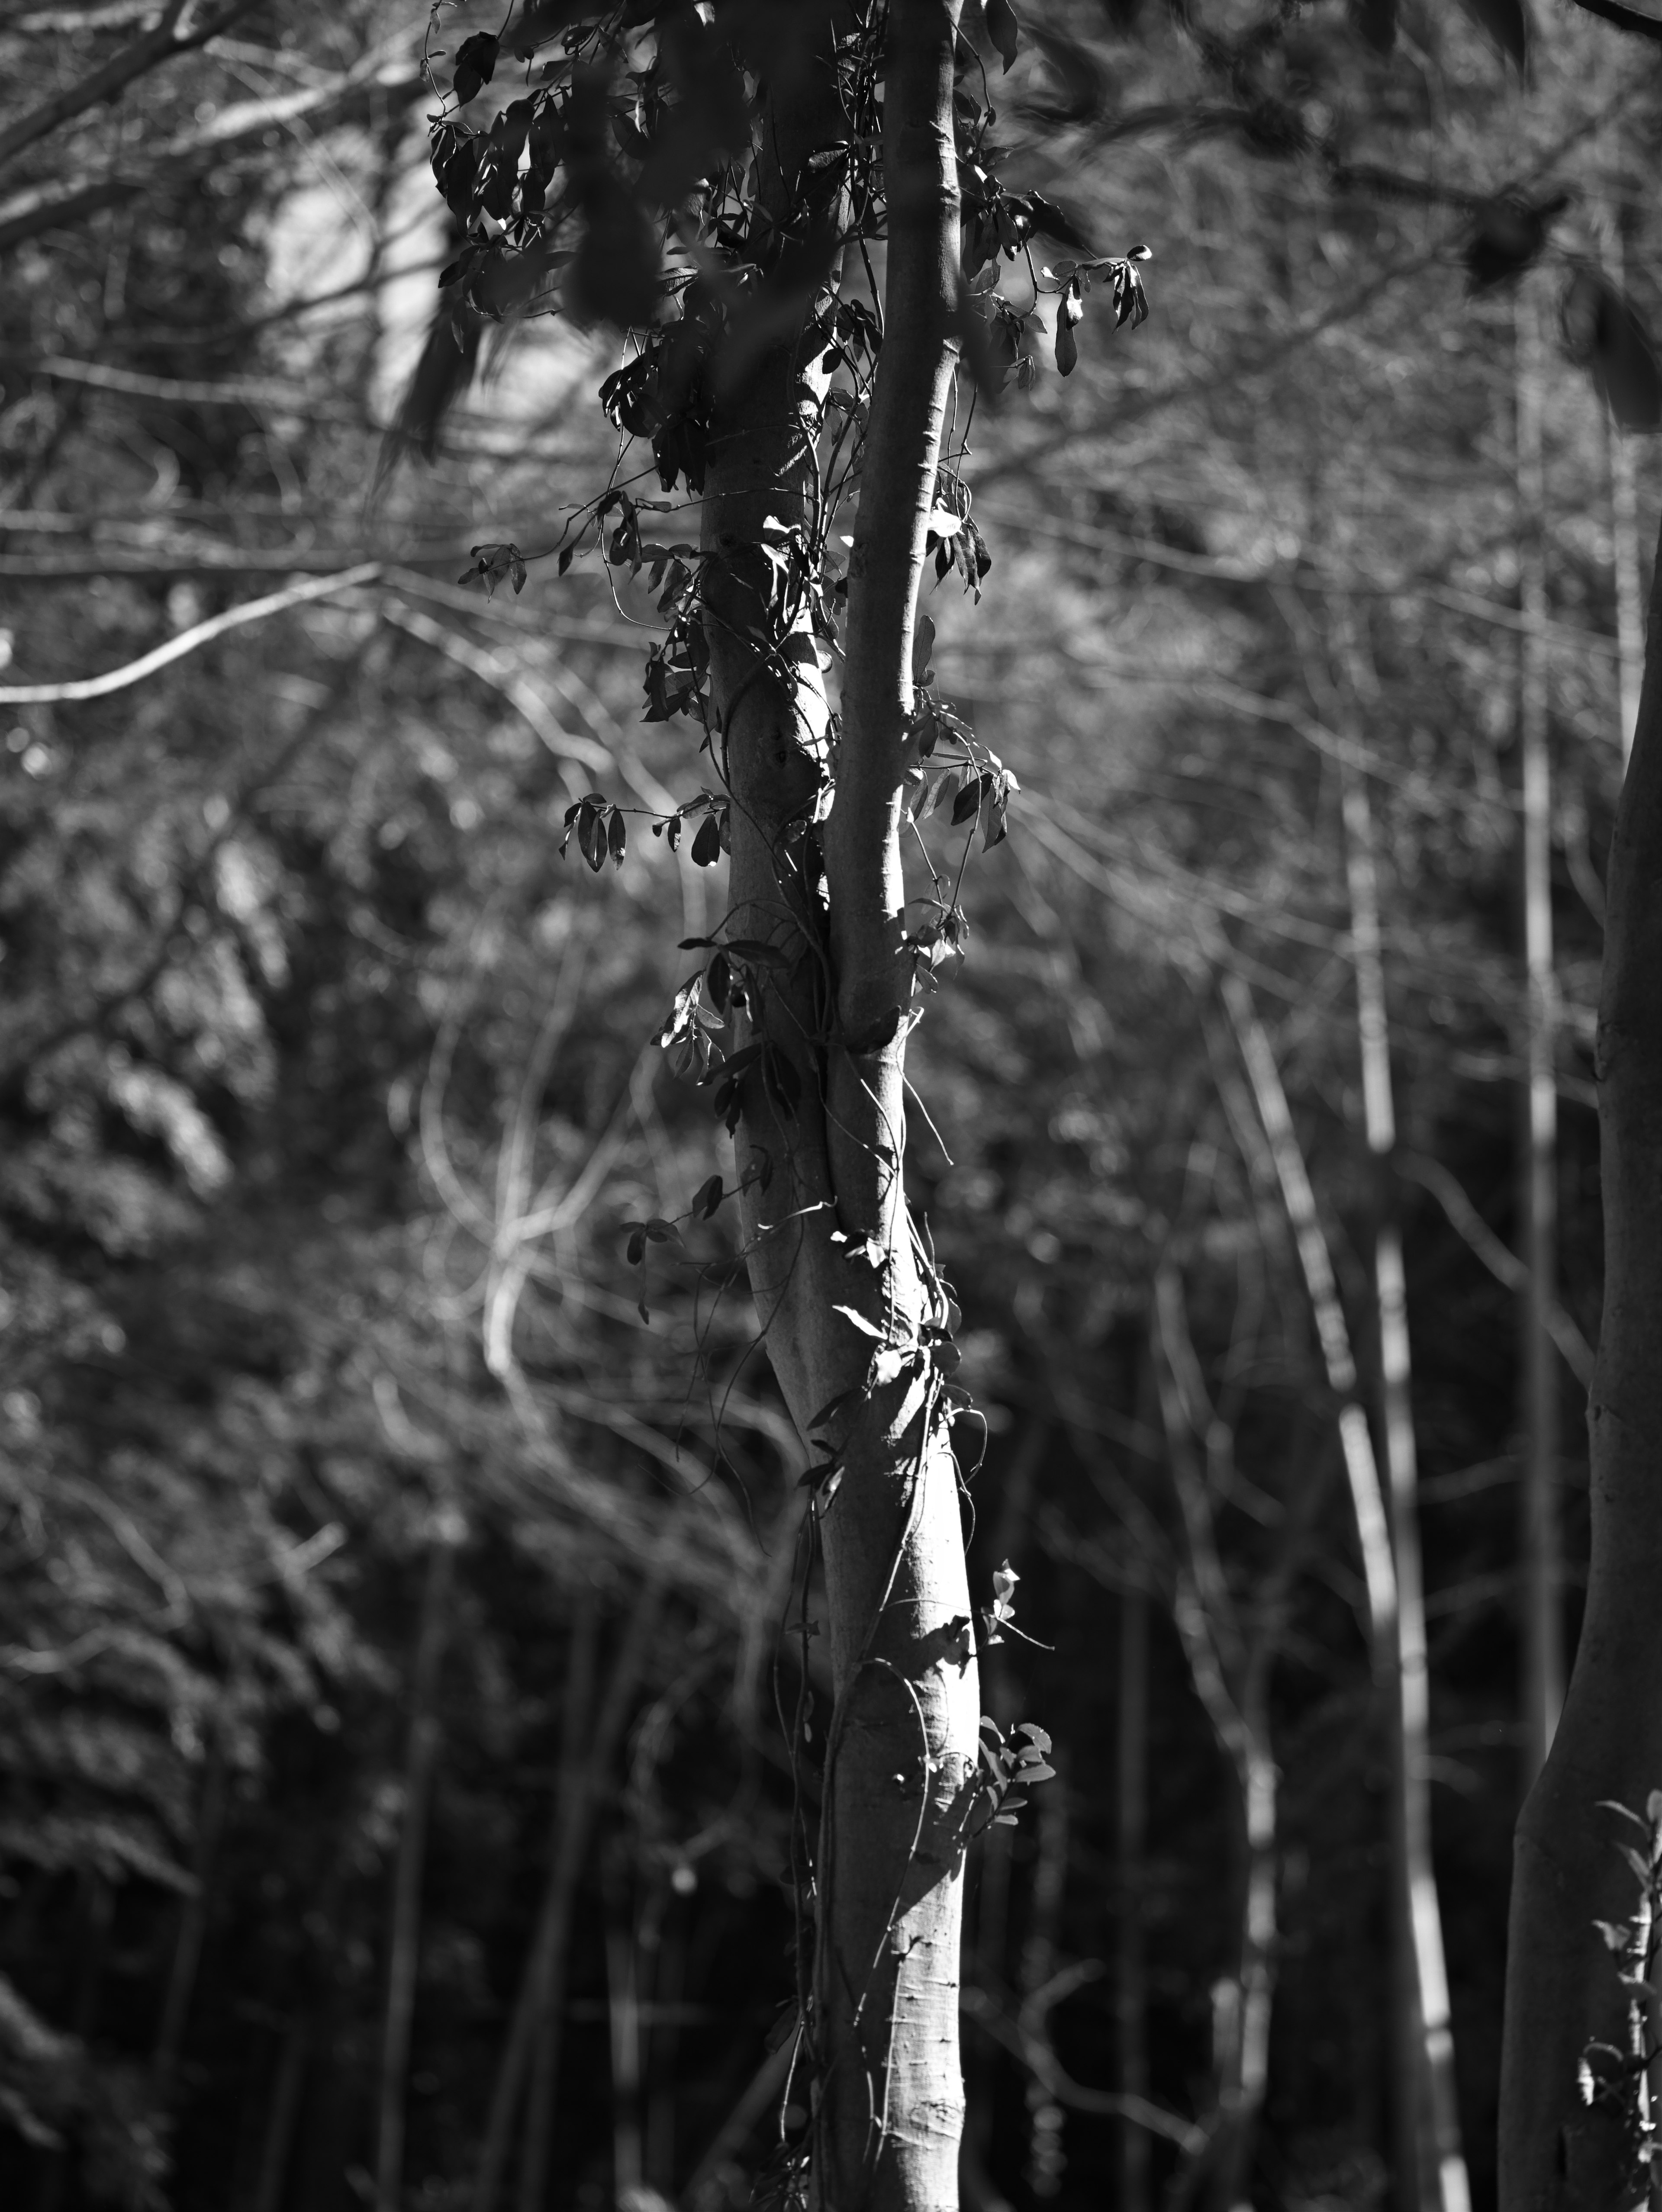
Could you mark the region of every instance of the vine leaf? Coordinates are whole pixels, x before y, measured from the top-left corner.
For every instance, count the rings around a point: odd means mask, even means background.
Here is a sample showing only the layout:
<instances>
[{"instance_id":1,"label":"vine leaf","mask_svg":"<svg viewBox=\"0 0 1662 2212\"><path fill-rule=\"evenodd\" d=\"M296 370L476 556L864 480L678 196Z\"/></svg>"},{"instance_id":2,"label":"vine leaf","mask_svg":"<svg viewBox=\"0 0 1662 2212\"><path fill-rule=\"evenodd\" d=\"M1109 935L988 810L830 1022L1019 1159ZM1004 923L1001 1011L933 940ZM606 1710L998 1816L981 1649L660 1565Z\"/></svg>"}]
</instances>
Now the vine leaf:
<instances>
[{"instance_id":1,"label":"vine leaf","mask_svg":"<svg viewBox=\"0 0 1662 2212\"><path fill-rule=\"evenodd\" d=\"M985 0L983 13L988 33L1001 58L1003 71L1007 72L1015 59L1020 39L1020 21L1009 0Z\"/></svg>"}]
</instances>

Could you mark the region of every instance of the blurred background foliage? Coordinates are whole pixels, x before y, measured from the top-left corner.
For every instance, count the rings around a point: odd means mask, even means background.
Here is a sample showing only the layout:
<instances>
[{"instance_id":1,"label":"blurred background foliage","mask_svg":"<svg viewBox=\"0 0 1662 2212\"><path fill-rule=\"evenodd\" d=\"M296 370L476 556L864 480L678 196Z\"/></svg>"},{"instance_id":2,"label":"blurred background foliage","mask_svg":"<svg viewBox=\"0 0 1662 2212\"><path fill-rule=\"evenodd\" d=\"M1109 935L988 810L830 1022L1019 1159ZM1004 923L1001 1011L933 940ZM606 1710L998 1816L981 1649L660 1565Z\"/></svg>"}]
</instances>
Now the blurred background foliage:
<instances>
[{"instance_id":1,"label":"blurred background foliage","mask_svg":"<svg viewBox=\"0 0 1662 2212\"><path fill-rule=\"evenodd\" d=\"M426 168L423 31L405 0L9 8L0 20L0 556L14 688L113 669L277 586L376 564L357 584L226 629L139 684L0 712L0 2195L32 2212L745 2203L769 2152L793 1987L792 1777L779 1716L817 1697L794 1595L804 1456L776 1402L722 1221L685 1222L728 1142L654 1044L684 969L678 939L720 921L721 875L646 833L703 779L682 727L640 720L650 599L580 559L568 577L533 557L601 485L616 453L594 394L617 343L563 321L466 329L460 353L434 279L455 244ZM971 2207L1115 2204L1143 2212L1213 2124L1242 1998L1240 1779L1208 1705L1183 1466L1196 1456L1213 1548L1209 1628L1266 1650L1259 1719L1276 1775L1273 2016L1244 2187L1265 2206L1419 2204L1399 2170L1387 1800L1391 1784L1332 1394L1216 979L1248 984L1282 1076L1372 1405L1379 1372L1372 1239L1383 1208L1405 1246L1429 1644L1434 1841L1474 2198L1494 2203L1492 2145L1511 1820L1522 1784L1519 1274L1527 994L1521 926L1519 738L1530 682L1545 686L1552 774L1561 1342L1597 1341L1600 1248L1592 1043L1603 860L1632 709L1637 548L1654 528L1654 451L1614 426L1586 356L1641 417L1647 387L1586 329L1576 271L1610 271L1654 318L1662 88L1648 51L1540 6L1527 77L1503 50L1519 18L1405 3L1281 10L1056 0L994 84L1008 181L1062 198L1102 251L1146 240L1154 318L1134 336L1090 305L1064 381L1036 331L1037 378L974 423L976 514L995 559L979 605L947 581L931 598L941 684L1024 786L1008 841L972 873L968 957L929 1006L913 1071L913 1183L963 1310L963 1376L988 1425L971 1534L979 1595L1007 1558L1021 1575L1014 1638L989 1656L988 1710L1050 1733L1061 1778L979 1849L965 1954ZM1345 776L1372 802L1399 1148L1383 1173L1364 1135ZM1531 611L1518 395L1530 377L1543 422L1547 603ZM628 852L596 874L558 854L565 809L592 789L635 809ZM1574 1378L1555 1434L1572 1638L1586 1462ZM472 386L436 433L430 464L385 442L422 375ZM532 555L528 583L485 597L454 581L479 542ZM1161 1408L1154 1336L1179 1327L1189 1397ZM624 1224L683 1218L630 1267Z\"/></svg>"}]
</instances>

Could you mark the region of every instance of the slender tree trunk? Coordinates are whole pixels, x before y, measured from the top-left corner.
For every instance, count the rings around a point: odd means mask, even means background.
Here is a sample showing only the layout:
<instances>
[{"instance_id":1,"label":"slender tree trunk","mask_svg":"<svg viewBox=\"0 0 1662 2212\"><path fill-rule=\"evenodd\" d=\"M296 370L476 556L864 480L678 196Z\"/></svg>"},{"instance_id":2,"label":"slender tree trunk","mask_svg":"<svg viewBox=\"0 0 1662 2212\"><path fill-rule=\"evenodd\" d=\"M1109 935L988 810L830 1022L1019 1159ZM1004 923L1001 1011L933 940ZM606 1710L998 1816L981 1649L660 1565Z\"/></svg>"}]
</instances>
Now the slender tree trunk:
<instances>
[{"instance_id":1,"label":"slender tree trunk","mask_svg":"<svg viewBox=\"0 0 1662 2212\"><path fill-rule=\"evenodd\" d=\"M192 1866L193 1888L183 1904L151 2063L155 2100L164 2107L171 2101L179 2058L198 1974L209 1918L211 1884L225 1812L227 1765L222 1732L216 1723L211 1729L206 1747Z\"/></svg>"},{"instance_id":2,"label":"slender tree trunk","mask_svg":"<svg viewBox=\"0 0 1662 2212\"><path fill-rule=\"evenodd\" d=\"M593 1589L585 1583L578 1593L567 1666L560 1761L556 1784L556 1814L551 1833L550 1868L559 1869L567 1856L562 1849L564 1830L583 1795L587 1724L593 1699L600 1608ZM518 2198L519 2212L541 2212L545 2201L564 2008L562 1972L564 1943L557 1948L549 1986L539 1993L540 2019L533 2054L525 2118ZM561 1907L568 1923L575 1889L575 1876L563 1893Z\"/></svg>"},{"instance_id":3,"label":"slender tree trunk","mask_svg":"<svg viewBox=\"0 0 1662 2212\"><path fill-rule=\"evenodd\" d=\"M915 606L954 356L959 219L952 103L958 0L894 0L889 14L883 152L890 211L883 345L872 397L849 587L834 805L821 830L808 818L830 733L804 606L778 636L763 525L801 526L811 515L819 339L774 348L719 397L703 508L705 629L731 805L733 934L770 940L793 969L752 994L741 1030L767 1057L744 1079L738 1138L749 1275L775 1372L798 1428L835 1453L839 1486L813 1504L825 1560L834 1693L819 1855L816 1963L807 2051L813 2082L813 2188L817 2203L844 2212L953 2207L963 2112L957 1997L964 1833L973 1789L978 1709L955 1465L921 1325L945 1318L945 1299L916 1239L904 1200L904 1018L910 997L898 836L906 771ZM762 207L807 263L833 270L838 220L807 158L847 133L824 61L771 110L766 140L778 173L762 181Z\"/></svg>"},{"instance_id":4,"label":"slender tree trunk","mask_svg":"<svg viewBox=\"0 0 1662 2212\"><path fill-rule=\"evenodd\" d=\"M1267 2087L1276 1936L1277 1778L1269 1730L1267 1690L1283 1622L1285 1571L1277 1577L1257 1635L1245 1637L1217 1545L1211 1489L1197 1460L1196 1437L1222 1430L1233 1455L1233 1438L1206 1401L1203 1380L1190 1336L1181 1276L1168 1261L1156 1277L1153 1364L1184 1540L1174 1595L1174 1615L1195 1687L1232 1774L1238 1822L1238 1930L1233 1971L1221 1977L1213 1988L1214 2110L1201 2141L1178 2166L1167 2194L1168 2212L1203 2205L1210 2212L1235 2212L1248 2183L1257 2125ZM1303 1516L1294 1512L1288 1527L1301 1534Z\"/></svg>"},{"instance_id":5,"label":"slender tree trunk","mask_svg":"<svg viewBox=\"0 0 1662 2212\"><path fill-rule=\"evenodd\" d=\"M1433 1861L1428 1774L1429 1685L1417 1503L1417 1472L1404 1267L1396 1206L1396 1123L1371 805L1362 774L1347 763L1342 800L1367 1139L1379 1182L1374 1254L1383 1423L1397 1599L1397 1719L1392 1733L1394 1907L1403 1992L1397 2008L1398 2185L1412 2183L1413 2198L1463 2212L1470 2197L1460 2141L1446 1975Z\"/></svg>"},{"instance_id":6,"label":"slender tree trunk","mask_svg":"<svg viewBox=\"0 0 1662 2212\"><path fill-rule=\"evenodd\" d=\"M1226 975L1221 988L1253 1088L1300 1250L1331 1388L1340 1404L1339 1424L1364 1559L1376 1677L1387 1694L1404 1874L1417 2004L1416 2030L1432 2105L1441 2212L1467 2212L1470 2186L1459 2139L1441 1917L1429 1850L1428 1808L1409 1811L1409 1745L1420 1746L1422 1792L1426 1725L1426 1681L1423 1614L1412 1502L1411 1415L1407 1406L1406 1333L1399 1244L1387 1243L1380 1291L1382 1337L1392 1343L1391 1359L1398 1367L1398 1444L1408 1504L1397 1531L1409 1530L1410 1607L1416 1622L1404 1630L1397 1556L1386 1531L1372 1437L1356 1394L1356 1368L1327 1246L1274 1056L1243 980ZM1387 1045L1381 983L1376 967L1368 1022L1378 1042ZM1389 1100L1389 1058L1373 1077L1376 1098ZM1422 2073L1416 2063L1411 2080L1398 2082L1398 2097L1418 2099ZM1377 908L1372 936L1377 962Z\"/></svg>"},{"instance_id":7,"label":"slender tree trunk","mask_svg":"<svg viewBox=\"0 0 1662 2212\"><path fill-rule=\"evenodd\" d=\"M1065 1891L1068 1850L1068 1808L1064 1778L1060 1775L1038 1802L1038 1854L1030 1900L1028 1925L1022 1949L1019 1982L1022 2014L1049 2040L1044 2019L1046 1990L1056 1971L1056 1943ZM1043 2201L1058 2195L1066 2163L1064 2142L1065 2112L1044 2081L1032 2074L1026 2089L1030 2134L1026 2180L1033 2195Z\"/></svg>"},{"instance_id":8,"label":"slender tree trunk","mask_svg":"<svg viewBox=\"0 0 1662 2212\"><path fill-rule=\"evenodd\" d=\"M1520 528L1522 635L1519 707L1522 799L1523 886L1526 981L1526 1133L1521 1177L1527 1273L1521 1316L1524 1355L1525 1445L1522 1513L1524 1683L1523 1711L1525 1784L1534 1781L1549 1748L1562 1700L1563 1665L1556 1492L1559 1415L1557 1367L1547 1321L1556 1279L1556 991L1551 901L1552 831L1549 725L1544 465L1543 440L1544 348L1537 289L1526 279L1518 289L1516 311L1517 471Z\"/></svg>"},{"instance_id":9,"label":"slender tree trunk","mask_svg":"<svg viewBox=\"0 0 1662 2212\"><path fill-rule=\"evenodd\" d=\"M209 1917L212 1881L223 1820L226 1794L226 1760L222 1733L216 1722L211 1724L206 1747L192 1869L193 1887L183 1902L151 2062L152 2097L171 2130L180 2055L197 1979ZM138 2212L147 2191L143 2178L136 2178L129 2203Z\"/></svg>"},{"instance_id":10,"label":"slender tree trunk","mask_svg":"<svg viewBox=\"0 0 1662 2212\"><path fill-rule=\"evenodd\" d=\"M640 2107L642 2041L638 1978L639 1956L629 1873L615 1847L606 1855L611 1863L606 1905L606 1945L613 2151L613 2198L619 2205L627 2204L639 2191L643 2178L643 2150Z\"/></svg>"},{"instance_id":11,"label":"slender tree trunk","mask_svg":"<svg viewBox=\"0 0 1662 2212\"><path fill-rule=\"evenodd\" d=\"M1605 1253L1604 1313L1590 1404L1592 1543L1586 1607L1562 1725L1520 1818L1515 1840L1500 2130L1500 2198L1507 2212L1590 2212L1616 2203L1624 2154L1619 2118L1604 2106L1584 2107L1576 2075L1585 2046L1595 2037L1625 2049L1625 1996L1593 1920L1625 1921L1634 1907L1634 1878L1612 1846L1615 1816L1598 1809L1608 1800L1643 1810L1648 1793L1662 1784L1662 1029L1656 990L1662 967L1662 558L1653 578L1644 689L1611 849L1598 1055Z\"/></svg>"},{"instance_id":12,"label":"slender tree trunk","mask_svg":"<svg viewBox=\"0 0 1662 2212\"><path fill-rule=\"evenodd\" d=\"M1619 735L1624 769L1630 757L1639 707L1645 651L1636 470L1632 443L1601 399L1598 404L1606 442L1617 638ZM1618 288L1624 281L1625 247L1620 205L1611 204L1600 210L1599 228L1606 267Z\"/></svg>"},{"instance_id":13,"label":"slender tree trunk","mask_svg":"<svg viewBox=\"0 0 1662 2212\"><path fill-rule=\"evenodd\" d=\"M500 2194L528 2068L544 2026L562 2011L571 1922L584 1861L613 1758L627 1721L655 1628L675 1535L672 1527L661 1538L641 1585L574 1787L557 1792L548 1876L536 1926L495 2081L472 2202L472 2212L492 2212ZM531 2172L548 2156L548 2140L539 2122L527 2141ZM536 2085L545 2102L553 2096L552 2075ZM574 1651L574 1672L582 1655Z\"/></svg>"},{"instance_id":14,"label":"slender tree trunk","mask_svg":"<svg viewBox=\"0 0 1662 2212\"><path fill-rule=\"evenodd\" d=\"M448 1508L435 1515L429 1539L429 1558L410 1695L411 1716L402 1814L394 1872L389 1943L387 1987L380 2074L375 2181L377 2212L399 2212L403 2183L406 2081L419 1954L422 1884L431 1792L441 1739L435 1699L448 1627L456 1551L462 1533L458 1516Z\"/></svg>"},{"instance_id":15,"label":"slender tree trunk","mask_svg":"<svg viewBox=\"0 0 1662 2212\"><path fill-rule=\"evenodd\" d=\"M1117 1782L1116 1832L1118 1909L1116 1930L1115 2017L1117 2087L1122 2094L1147 2100L1149 2092L1147 2045L1147 1970L1144 1936L1148 1805L1148 1657L1149 1600L1146 1589L1129 1586L1118 1598L1118 1669L1117 1688ZM1149 2143L1147 2130L1127 2118L1118 2123L1119 2212L1150 2212Z\"/></svg>"}]
</instances>

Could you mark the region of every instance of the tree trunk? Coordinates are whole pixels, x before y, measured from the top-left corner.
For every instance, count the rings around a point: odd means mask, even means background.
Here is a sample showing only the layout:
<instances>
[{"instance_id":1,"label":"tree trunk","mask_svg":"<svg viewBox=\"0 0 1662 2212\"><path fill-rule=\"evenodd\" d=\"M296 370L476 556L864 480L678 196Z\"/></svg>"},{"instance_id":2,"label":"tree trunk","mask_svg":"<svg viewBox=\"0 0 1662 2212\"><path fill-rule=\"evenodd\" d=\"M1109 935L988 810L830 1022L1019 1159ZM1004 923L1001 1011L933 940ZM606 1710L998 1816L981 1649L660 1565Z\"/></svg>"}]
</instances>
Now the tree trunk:
<instances>
[{"instance_id":1,"label":"tree trunk","mask_svg":"<svg viewBox=\"0 0 1662 2212\"><path fill-rule=\"evenodd\" d=\"M1401 1245L1390 1224L1376 1251L1383 1365L1386 1371L1386 1426L1393 1486L1394 1542L1385 1535L1377 1464L1366 1417L1355 1399L1356 1370L1327 1246L1274 1058L1244 981L1227 975L1222 991L1246 1063L1300 1249L1331 1387L1340 1401L1339 1423L1364 1558L1375 1674L1386 1691L1393 1773L1393 1825L1403 1889L1399 1905L1410 1960L1399 2036L1397 2100L1415 2119L1411 2139L1401 2153L1419 2195L1419 2113L1422 2083L1429 2111L1435 2160L1435 2201L1444 2212L1468 2212L1470 2186L1460 2142L1441 1916L1430 1850L1429 1808L1425 1778L1428 1696L1423 1603L1413 1491L1415 1483ZM1350 874L1359 978L1359 1010L1371 1146L1389 1152L1395 1137L1377 911L1365 790L1355 777L1347 790Z\"/></svg>"},{"instance_id":2,"label":"tree trunk","mask_svg":"<svg viewBox=\"0 0 1662 2212\"><path fill-rule=\"evenodd\" d=\"M955 1465L922 1325L946 1321L945 1297L919 1248L904 1202L904 1018L910 999L898 831L906 770L915 605L953 356L959 229L952 100L957 0L894 0L885 88L884 158L890 210L884 341L872 398L849 590L834 804L821 831L810 817L831 732L804 606L779 626L763 526L802 526L811 514L819 341L801 339L773 349L719 398L703 511L705 626L731 807L731 933L770 941L793 964L789 977L752 990L742 1037L764 1048L743 1080L737 1141L750 1277L770 1359L794 1419L838 1464L813 1505L825 1558L834 1694L819 1848L816 1968L806 2050L814 2078L812 2160L815 2201L842 2212L955 2206L963 2104L957 2026L962 1838L974 1784L977 1701ZM834 267L837 209L818 191L807 157L846 131L824 66L775 102L768 136L779 170L760 197L821 272Z\"/></svg>"},{"instance_id":3,"label":"tree trunk","mask_svg":"<svg viewBox=\"0 0 1662 2212\"><path fill-rule=\"evenodd\" d=\"M1537 291L1526 279L1519 289L1516 307L1517 466L1522 561L1520 600L1525 625L1522 638L1519 708L1522 799L1523 884L1526 980L1526 1125L1520 1180L1526 1273L1521 1316L1524 1351L1525 1457L1522 1510L1525 1780L1532 1783L1546 1757L1562 1706L1563 1668L1556 1499L1559 1413L1557 1367L1547 1322L1556 1275L1556 991L1551 900L1551 799L1549 740L1544 471L1543 445L1544 349Z\"/></svg>"},{"instance_id":4,"label":"tree trunk","mask_svg":"<svg viewBox=\"0 0 1662 2212\"><path fill-rule=\"evenodd\" d=\"M1245 1635L1218 1547L1210 1484L1199 1462L1196 1439L1205 1434L1208 1455L1221 1434L1233 1459L1233 1435L1209 1404L1189 1331L1181 1276L1168 1260L1156 1273L1152 1361L1184 1540L1175 1579L1174 1616L1195 1687L1230 1770L1236 1796L1238 1932L1233 1970L1219 1977L1213 1988L1213 2108L1201 2140L1180 2164L1166 2194L1167 2212L1235 2212L1247 2189L1257 2123L1267 2087L1277 1934L1277 1775L1269 1729L1268 1688L1284 1622L1286 1586L1294 1553L1287 1549L1256 1633ZM1297 1545L1306 1527L1301 1498L1294 1498L1286 1522L1289 1544Z\"/></svg>"},{"instance_id":5,"label":"tree trunk","mask_svg":"<svg viewBox=\"0 0 1662 2212\"><path fill-rule=\"evenodd\" d=\"M1615 2203L1624 2158L1620 2123L1605 2106L1583 2106L1576 2070L1592 2038L1625 2048L1624 1996L1593 1918L1624 1922L1635 1905L1635 1880L1611 1844L1620 1822L1599 1806L1612 1800L1642 1811L1649 1791L1662 1785L1662 1613L1656 1595L1662 1575L1662 1022L1658 1021L1657 979L1662 973L1662 560L1659 560L1651 596L1645 684L1611 849L1598 1055L1605 1250L1603 1328L1590 1403L1592 1547L1586 1613L1563 1716L1543 1771L1525 1802L1515 1838L1500 2133L1501 2201L1507 2212L1586 2212Z\"/></svg>"},{"instance_id":6,"label":"tree trunk","mask_svg":"<svg viewBox=\"0 0 1662 2212\"><path fill-rule=\"evenodd\" d=\"M1598 407L1606 441L1618 657L1618 704L1620 743L1624 769L1629 759L1637 719L1644 658L1644 634L1636 470L1633 448L1627 434L1600 398ZM1618 289L1623 285L1625 250L1621 205L1610 203L1598 211L1598 228L1607 270Z\"/></svg>"},{"instance_id":7,"label":"tree trunk","mask_svg":"<svg viewBox=\"0 0 1662 2212\"><path fill-rule=\"evenodd\" d=\"M1398 2013L1397 2098L1403 2119L1401 2182L1412 2179L1415 2199L1464 2212L1470 2193L1461 2148L1441 1923L1433 1864L1428 1775L1429 1687L1417 1498L1417 1470L1404 1270L1395 1191L1396 1125L1371 806L1362 774L1345 765L1343 808L1367 1140L1379 1180L1374 1270L1379 1344L1381 1402L1397 1599L1398 1698L1393 1739L1393 1857L1397 1879L1394 1911L1405 1989Z\"/></svg>"}]
</instances>

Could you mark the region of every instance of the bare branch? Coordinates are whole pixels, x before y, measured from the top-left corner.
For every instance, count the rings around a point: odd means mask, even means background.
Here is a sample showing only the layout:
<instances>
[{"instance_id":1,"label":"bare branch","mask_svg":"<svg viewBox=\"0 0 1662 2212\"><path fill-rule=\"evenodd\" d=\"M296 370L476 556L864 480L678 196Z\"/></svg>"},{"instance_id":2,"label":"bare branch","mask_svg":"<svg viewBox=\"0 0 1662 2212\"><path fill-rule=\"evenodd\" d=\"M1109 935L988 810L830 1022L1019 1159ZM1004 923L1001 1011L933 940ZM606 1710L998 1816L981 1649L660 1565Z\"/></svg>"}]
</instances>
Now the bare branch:
<instances>
[{"instance_id":1,"label":"bare branch","mask_svg":"<svg viewBox=\"0 0 1662 2212\"><path fill-rule=\"evenodd\" d=\"M87 109L115 100L131 82L180 55L200 48L252 9L256 0L234 0L210 21L175 37L174 27L185 9L186 0L168 0L157 23L94 71L44 102L12 128L0 149L0 167L14 161L22 151Z\"/></svg>"},{"instance_id":2,"label":"bare branch","mask_svg":"<svg viewBox=\"0 0 1662 2212\"><path fill-rule=\"evenodd\" d=\"M0 704L15 705L76 702L101 697L129 687L233 629L267 617L303 602L322 599L355 585L371 581L380 574L380 564L372 562L329 576L307 580L198 623L137 660L92 678L53 684L0 687Z\"/></svg>"}]
</instances>

